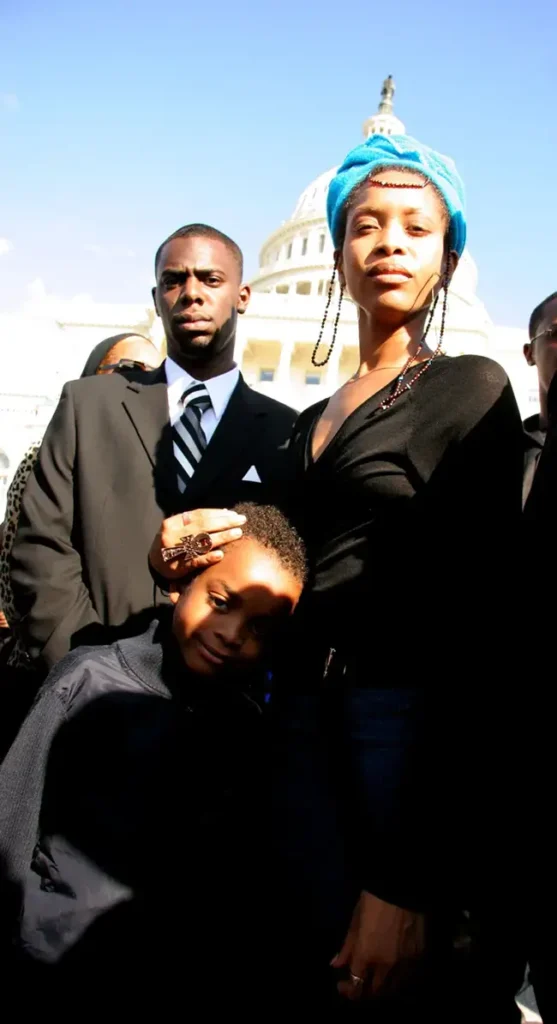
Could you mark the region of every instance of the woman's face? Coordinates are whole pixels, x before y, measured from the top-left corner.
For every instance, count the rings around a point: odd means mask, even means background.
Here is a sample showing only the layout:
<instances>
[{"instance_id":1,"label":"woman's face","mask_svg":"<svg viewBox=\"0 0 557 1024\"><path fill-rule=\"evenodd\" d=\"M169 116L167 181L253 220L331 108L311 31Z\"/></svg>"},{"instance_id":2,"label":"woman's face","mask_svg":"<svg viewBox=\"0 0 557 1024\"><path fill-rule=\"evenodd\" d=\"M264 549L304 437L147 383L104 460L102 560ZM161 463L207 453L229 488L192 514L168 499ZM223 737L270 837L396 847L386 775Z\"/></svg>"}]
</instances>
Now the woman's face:
<instances>
[{"instance_id":1,"label":"woman's face","mask_svg":"<svg viewBox=\"0 0 557 1024\"><path fill-rule=\"evenodd\" d=\"M427 182L422 188L423 179L405 170L385 170L379 173L376 180L407 187L392 188L369 184L360 188L348 211L344 244L339 256L339 273L348 293L365 316L394 325L405 322L408 316L428 305L440 288L445 268L445 239L449 216L435 191ZM456 266L457 256L451 252L450 271Z\"/></svg>"}]
</instances>

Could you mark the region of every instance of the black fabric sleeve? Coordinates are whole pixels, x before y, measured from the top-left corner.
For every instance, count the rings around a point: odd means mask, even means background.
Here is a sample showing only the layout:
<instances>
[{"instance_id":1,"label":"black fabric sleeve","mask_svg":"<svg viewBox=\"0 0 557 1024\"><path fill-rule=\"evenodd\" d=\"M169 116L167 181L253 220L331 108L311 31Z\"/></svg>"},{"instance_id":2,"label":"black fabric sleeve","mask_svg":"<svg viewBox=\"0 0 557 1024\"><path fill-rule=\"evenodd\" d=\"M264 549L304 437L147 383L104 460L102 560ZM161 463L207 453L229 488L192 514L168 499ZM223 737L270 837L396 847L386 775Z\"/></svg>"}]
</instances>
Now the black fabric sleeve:
<instances>
[{"instance_id":1,"label":"black fabric sleeve","mask_svg":"<svg viewBox=\"0 0 557 1024\"><path fill-rule=\"evenodd\" d=\"M300 414L295 421L290 438L284 447L282 483L280 498L276 503L293 524L302 532L306 525L304 519L303 510L300 506L300 488L303 483L305 472L305 457L308 435L312 429L316 419L327 405L328 399L310 407Z\"/></svg>"},{"instance_id":2,"label":"black fabric sleeve","mask_svg":"<svg viewBox=\"0 0 557 1024\"><path fill-rule=\"evenodd\" d=\"M173 581L168 579L158 572L153 566L149 558L148 559L148 568L153 581L153 605L155 606L160 603L158 590L162 596L165 597L169 594L171 585Z\"/></svg>"},{"instance_id":3,"label":"black fabric sleeve","mask_svg":"<svg viewBox=\"0 0 557 1024\"><path fill-rule=\"evenodd\" d=\"M384 807L379 832L376 821L362 832L365 849L364 888L391 903L412 908L443 897L442 873L461 856L467 873L476 854L463 851L482 834L486 852L506 840L512 845L513 759L517 757L517 720L513 693L499 691L498 680L512 677L512 665L521 650L513 622L520 605L519 561L523 452L522 424L514 393L503 369L489 360L471 357L462 376L445 392L424 388L416 403L409 446L410 462L425 483L414 498L413 536L400 538L402 570L383 582L382 601L404 612L401 623L413 629L397 628L400 648L394 659L405 667L388 674L398 685L423 687L424 705L391 771L384 793L393 795L391 808ZM405 541L411 543L411 555L405 557Z\"/></svg>"},{"instance_id":4,"label":"black fabric sleeve","mask_svg":"<svg viewBox=\"0 0 557 1024\"><path fill-rule=\"evenodd\" d=\"M52 742L59 728L65 720L65 707L55 686L47 682L41 691L0 768L0 854L2 861L2 886L12 883L16 886L28 870L37 838L40 813L48 760Z\"/></svg>"},{"instance_id":5,"label":"black fabric sleeve","mask_svg":"<svg viewBox=\"0 0 557 1024\"><path fill-rule=\"evenodd\" d=\"M552 569L555 563L553 535L557 506L557 373L552 381L548 394L548 428L543 449L539 459L528 499L525 508L525 518L527 523L536 525L538 530L533 539L538 551L547 566L550 561Z\"/></svg>"},{"instance_id":6,"label":"black fabric sleeve","mask_svg":"<svg viewBox=\"0 0 557 1024\"><path fill-rule=\"evenodd\" d=\"M64 387L59 403L45 434L37 462L29 478L22 500L18 532L13 546L11 564L12 582L16 607L21 619L21 628L23 640L32 659L39 658L48 669L70 650L72 635L89 627L87 634L81 632L81 643L102 643L105 635L83 580L81 556L74 546L72 539L75 527L74 474L76 446L76 422L71 384Z\"/></svg>"},{"instance_id":7,"label":"black fabric sleeve","mask_svg":"<svg viewBox=\"0 0 557 1024\"><path fill-rule=\"evenodd\" d=\"M444 391L425 388L414 406L414 422L409 450L411 461L434 494L436 500L452 519L467 524L475 538L485 537L485 528L504 523L517 525L520 515L523 455L523 428L515 397L506 373L496 362L479 357L469 357L463 367L455 366L452 386ZM434 528L444 530L445 524L440 516Z\"/></svg>"},{"instance_id":8,"label":"black fabric sleeve","mask_svg":"<svg viewBox=\"0 0 557 1024\"><path fill-rule=\"evenodd\" d=\"M446 392L425 393L416 411L410 447L410 461L425 482L413 501L415 536L425 538L415 562L416 596L428 601L428 612L437 616L437 627L442 626L461 647L463 631L473 614L476 636L495 640L497 622L520 601L517 571L522 509L523 429L517 403L507 375L498 364L480 357L468 357L461 375ZM489 622L491 633L483 632Z\"/></svg>"}]
</instances>

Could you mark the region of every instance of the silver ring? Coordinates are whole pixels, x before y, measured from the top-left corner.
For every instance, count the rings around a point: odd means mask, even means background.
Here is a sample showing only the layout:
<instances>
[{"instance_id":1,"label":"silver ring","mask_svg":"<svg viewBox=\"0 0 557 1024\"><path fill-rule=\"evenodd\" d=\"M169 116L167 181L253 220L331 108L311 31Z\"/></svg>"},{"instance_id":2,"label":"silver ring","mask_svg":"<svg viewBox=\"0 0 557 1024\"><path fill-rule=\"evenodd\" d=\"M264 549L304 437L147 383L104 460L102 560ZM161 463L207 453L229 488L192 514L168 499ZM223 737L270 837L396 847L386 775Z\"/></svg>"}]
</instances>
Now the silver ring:
<instances>
[{"instance_id":1,"label":"silver ring","mask_svg":"<svg viewBox=\"0 0 557 1024\"><path fill-rule=\"evenodd\" d=\"M350 979L354 986L358 986L363 985L364 981L364 979L350 972Z\"/></svg>"}]
</instances>

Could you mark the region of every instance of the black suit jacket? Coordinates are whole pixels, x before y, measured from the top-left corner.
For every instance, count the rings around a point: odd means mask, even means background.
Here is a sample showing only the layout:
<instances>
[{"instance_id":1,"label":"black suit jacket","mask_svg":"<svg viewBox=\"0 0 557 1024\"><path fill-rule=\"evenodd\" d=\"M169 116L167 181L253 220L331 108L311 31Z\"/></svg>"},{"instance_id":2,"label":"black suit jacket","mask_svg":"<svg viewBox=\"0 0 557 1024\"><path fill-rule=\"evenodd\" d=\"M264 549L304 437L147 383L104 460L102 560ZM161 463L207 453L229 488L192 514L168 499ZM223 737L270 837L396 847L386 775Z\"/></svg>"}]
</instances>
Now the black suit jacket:
<instances>
[{"instance_id":1,"label":"black suit jacket","mask_svg":"<svg viewBox=\"0 0 557 1024\"><path fill-rule=\"evenodd\" d=\"M66 383L24 494L18 530L12 553L12 578L16 606L22 618L22 635L30 654L49 668L69 650L84 643L103 643L140 632L152 616L156 597L148 565L148 551L162 519L183 510L204 507L231 507L239 501L277 502L280 498L288 438L296 415L292 409L250 389L241 376L224 413L184 495L178 491L169 420L166 377L163 367L133 380L117 374ZM245 474L255 464L262 483L242 482Z\"/></svg>"},{"instance_id":2,"label":"black suit jacket","mask_svg":"<svg viewBox=\"0 0 557 1024\"><path fill-rule=\"evenodd\" d=\"M540 557L539 565L543 566L542 574L546 578L538 580L543 590L547 588L547 580L552 578L555 561L555 549L554 536L557 513L557 374L553 377L547 396L548 429L544 437L540 431L533 437L541 443L529 495L524 509L526 521L536 527L536 531L529 531L529 556L532 566L536 565L535 553ZM526 421L525 426L533 421L533 416L530 421ZM536 553L531 547L536 544Z\"/></svg>"}]
</instances>

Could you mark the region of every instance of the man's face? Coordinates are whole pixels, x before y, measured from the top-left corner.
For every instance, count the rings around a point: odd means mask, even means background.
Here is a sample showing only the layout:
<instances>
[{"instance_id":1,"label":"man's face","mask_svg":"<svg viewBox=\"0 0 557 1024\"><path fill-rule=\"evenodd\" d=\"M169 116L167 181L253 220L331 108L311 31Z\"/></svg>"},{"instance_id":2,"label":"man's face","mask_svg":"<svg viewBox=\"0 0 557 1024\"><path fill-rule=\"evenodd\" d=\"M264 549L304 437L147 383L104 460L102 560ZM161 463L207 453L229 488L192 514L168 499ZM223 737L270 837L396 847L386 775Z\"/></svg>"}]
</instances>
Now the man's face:
<instances>
[{"instance_id":1,"label":"man's face","mask_svg":"<svg viewBox=\"0 0 557 1024\"><path fill-rule=\"evenodd\" d=\"M446 267L445 242L447 215L439 198L431 186L415 187L421 180L405 171L393 169L378 174L378 180L394 187L379 187L371 184L360 189L355 202L348 212L344 244L340 255L339 270L349 295L359 307L362 315L390 324L401 322L430 303L433 294L438 291ZM451 272L456 267L457 254L451 254L449 265Z\"/></svg>"},{"instance_id":2,"label":"man's face","mask_svg":"<svg viewBox=\"0 0 557 1024\"><path fill-rule=\"evenodd\" d=\"M224 243L216 239L193 236L171 240L163 249L157 269L157 284L153 294L156 309L162 320L167 341L168 356L195 375L196 369L216 375L232 366L237 314L244 312L249 302L250 288L241 283L239 266L233 254Z\"/></svg>"},{"instance_id":3,"label":"man's face","mask_svg":"<svg viewBox=\"0 0 557 1024\"><path fill-rule=\"evenodd\" d=\"M252 663L260 657L271 634L292 612L300 596L302 585L279 561L275 554L248 537L226 546L223 560L202 572L187 585L177 600L174 614L173 629L187 667L198 675L211 676Z\"/></svg>"},{"instance_id":4,"label":"man's face","mask_svg":"<svg viewBox=\"0 0 557 1024\"><path fill-rule=\"evenodd\" d=\"M557 299L553 299L545 308L543 317L536 331L536 338L524 346L524 353L528 364L537 368L541 390L547 394L552 380L557 370L557 329L554 337L544 333L554 327L557 328Z\"/></svg>"}]
</instances>

